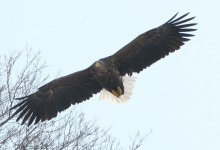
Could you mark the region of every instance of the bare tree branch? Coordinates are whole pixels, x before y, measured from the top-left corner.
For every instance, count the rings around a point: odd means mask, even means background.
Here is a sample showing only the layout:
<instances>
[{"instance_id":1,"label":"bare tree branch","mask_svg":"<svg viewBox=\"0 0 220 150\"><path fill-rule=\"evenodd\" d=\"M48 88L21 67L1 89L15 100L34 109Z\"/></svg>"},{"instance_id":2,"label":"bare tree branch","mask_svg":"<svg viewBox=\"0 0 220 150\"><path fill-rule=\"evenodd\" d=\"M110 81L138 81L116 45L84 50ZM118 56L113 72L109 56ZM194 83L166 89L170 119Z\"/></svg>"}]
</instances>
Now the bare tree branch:
<instances>
[{"instance_id":1,"label":"bare tree branch","mask_svg":"<svg viewBox=\"0 0 220 150\"><path fill-rule=\"evenodd\" d=\"M139 130L133 138L131 138L131 142L132 141L130 146L129 147L130 150L136 150L141 147L141 146L146 139L147 137L148 139L148 137L152 132L154 130L151 129L148 133L143 136L140 136L140 134Z\"/></svg>"}]
</instances>

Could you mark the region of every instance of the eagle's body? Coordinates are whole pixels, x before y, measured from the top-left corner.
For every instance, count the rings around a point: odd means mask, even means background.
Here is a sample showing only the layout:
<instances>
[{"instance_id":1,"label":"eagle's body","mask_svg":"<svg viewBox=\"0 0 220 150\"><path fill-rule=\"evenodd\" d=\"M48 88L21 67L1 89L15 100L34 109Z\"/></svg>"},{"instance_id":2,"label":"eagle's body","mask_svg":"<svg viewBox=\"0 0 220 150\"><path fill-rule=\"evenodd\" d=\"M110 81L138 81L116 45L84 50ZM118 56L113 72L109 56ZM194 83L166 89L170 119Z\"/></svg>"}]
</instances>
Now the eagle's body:
<instances>
[{"instance_id":1,"label":"eagle's body","mask_svg":"<svg viewBox=\"0 0 220 150\"><path fill-rule=\"evenodd\" d=\"M49 120L57 116L57 113L62 111L75 104L87 100L102 90L101 97L106 97L103 93L108 92L116 101L127 100L131 94L131 90L135 79L131 77L126 77L125 75L131 76L133 72L139 73L141 71L172 52L179 49L184 43L190 39L186 38L194 35L186 33L196 30L194 29L188 28L197 24L193 23L184 24L187 22L195 18L194 17L182 20L187 14L175 19L177 14L168 21L162 25L140 35L114 54L108 57L98 60L89 67L85 69L60 78L54 80L39 88L40 89L36 92L25 97L17 98L22 101L10 109L18 108L13 115L19 114L17 120L23 118L22 124L26 122L29 118L28 126L34 122L37 123L41 121Z\"/></svg>"},{"instance_id":2,"label":"eagle's body","mask_svg":"<svg viewBox=\"0 0 220 150\"><path fill-rule=\"evenodd\" d=\"M107 59L102 59L98 61L95 62L92 66L92 75L94 78L94 80L98 82L102 87L106 89L113 94L118 97L124 94L124 88L122 78L118 69L115 65L113 60L110 58L105 58Z\"/></svg>"}]
</instances>

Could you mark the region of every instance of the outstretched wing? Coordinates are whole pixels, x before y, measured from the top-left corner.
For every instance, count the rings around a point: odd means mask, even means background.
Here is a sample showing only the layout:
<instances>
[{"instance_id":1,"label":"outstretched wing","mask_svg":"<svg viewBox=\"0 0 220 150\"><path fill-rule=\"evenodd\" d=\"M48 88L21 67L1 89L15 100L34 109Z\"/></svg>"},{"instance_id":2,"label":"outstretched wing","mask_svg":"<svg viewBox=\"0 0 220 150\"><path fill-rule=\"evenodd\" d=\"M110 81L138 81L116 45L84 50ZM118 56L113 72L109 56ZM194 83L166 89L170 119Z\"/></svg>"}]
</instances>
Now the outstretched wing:
<instances>
[{"instance_id":1,"label":"outstretched wing","mask_svg":"<svg viewBox=\"0 0 220 150\"><path fill-rule=\"evenodd\" d=\"M57 116L57 113L62 111L68 108L72 104L76 104L88 99L101 90L102 88L97 82L93 80L88 68L84 70L65 76L54 80L43 86L36 92L26 97L18 98L18 100L22 100L18 104L11 108L12 109L18 108L12 116L19 115L16 121L23 118L22 125L29 119L28 125L31 125L35 120L35 124L41 121L49 120Z\"/></svg>"},{"instance_id":2,"label":"outstretched wing","mask_svg":"<svg viewBox=\"0 0 220 150\"><path fill-rule=\"evenodd\" d=\"M127 74L132 75L133 71L138 73L155 62L159 60L169 54L169 53L179 49L184 43L190 39L187 38L195 35L189 34L187 33L189 32L197 30L195 29L188 28L197 24L195 23L186 23L189 21L195 18L195 17L190 18L186 19L182 19L187 16L189 13L186 14L176 19L174 18L178 15L177 14L175 15L168 21L162 25L158 27L144 33L140 35L132 41L110 57L115 63L115 64L118 68L121 75L123 75Z\"/></svg>"}]
</instances>

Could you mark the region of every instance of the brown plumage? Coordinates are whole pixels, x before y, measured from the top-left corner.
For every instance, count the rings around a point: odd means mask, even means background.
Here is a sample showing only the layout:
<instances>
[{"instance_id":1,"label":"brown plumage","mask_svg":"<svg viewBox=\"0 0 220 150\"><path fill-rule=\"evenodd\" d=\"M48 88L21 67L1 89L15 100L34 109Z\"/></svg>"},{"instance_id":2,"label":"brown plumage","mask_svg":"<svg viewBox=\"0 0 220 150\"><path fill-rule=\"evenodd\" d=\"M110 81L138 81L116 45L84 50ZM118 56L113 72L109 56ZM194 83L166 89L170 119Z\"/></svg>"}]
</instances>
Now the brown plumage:
<instances>
[{"instance_id":1,"label":"brown plumage","mask_svg":"<svg viewBox=\"0 0 220 150\"><path fill-rule=\"evenodd\" d=\"M122 76L129 75L130 77L134 71L138 73L155 62L163 58L171 52L179 49L185 42L189 40L188 37L194 36L187 33L197 29L188 28L197 24L195 23L185 23L195 18L183 19L190 13L188 13L176 19L177 14L172 17L169 21L158 27L144 33L140 35L121 49L111 56L99 60L86 69L54 80L39 88L38 91L25 97L17 98L20 102L10 109L17 109L12 116L18 115L17 121L23 118L22 124L24 124L29 118L28 125L42 121L49 120L57 116L57 113L67 109L72 104L79 103L90 98L95 94L99 92L104 88L113 94L114 96L119 97L124 94L124 88Z\"/></svg>"}]
</instances>

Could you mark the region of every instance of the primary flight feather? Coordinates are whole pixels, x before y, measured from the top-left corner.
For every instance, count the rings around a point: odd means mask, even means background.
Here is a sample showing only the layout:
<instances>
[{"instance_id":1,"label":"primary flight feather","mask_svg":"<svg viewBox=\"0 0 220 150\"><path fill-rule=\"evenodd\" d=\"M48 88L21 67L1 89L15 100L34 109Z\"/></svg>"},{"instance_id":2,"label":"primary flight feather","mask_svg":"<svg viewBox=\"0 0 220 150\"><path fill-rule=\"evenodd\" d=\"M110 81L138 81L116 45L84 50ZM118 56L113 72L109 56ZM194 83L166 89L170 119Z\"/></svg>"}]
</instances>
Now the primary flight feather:
<instances>
[{"instance_id":1,"label":"primary flight feather","mask_svg":"<svg viewBox=\"0 0 220 150\"><path fill-rule=\"evenodd\" d=\"M105 97L105 92L110 93L110 96L117 101L126 101L131 94L131 90L135 79L124 75L132 76L133 72L139 73L141 71L172 52L179 49L190 37L194 35L188 33L197 30L195 29L189 28L197 24L195 23L187 23L196 17L184 18L190 13L188 13L176 19L177 14L172 17L169 21L158 27L144 33L139 36L111 56L98 60L89 67L85 69L57 79L53 80L41 87L36 92L24 97L16 98L21 101L10 109L17 109L12 116L18 115L17 121L21 119L23 125L28 119L28 125L42 121L49 120L57 116L58 112L62 111L77 103L87 100L102 90L102 97Z\"/></svg>"}]
</instances>

